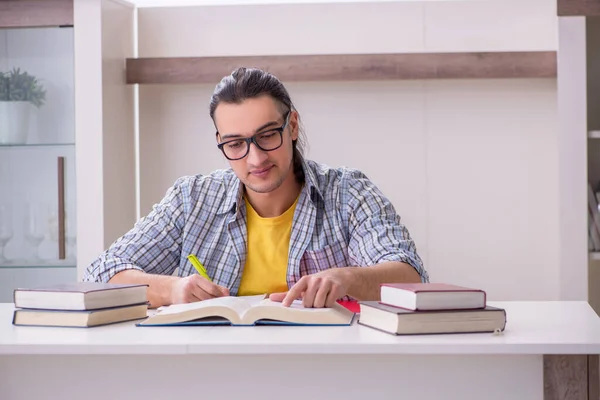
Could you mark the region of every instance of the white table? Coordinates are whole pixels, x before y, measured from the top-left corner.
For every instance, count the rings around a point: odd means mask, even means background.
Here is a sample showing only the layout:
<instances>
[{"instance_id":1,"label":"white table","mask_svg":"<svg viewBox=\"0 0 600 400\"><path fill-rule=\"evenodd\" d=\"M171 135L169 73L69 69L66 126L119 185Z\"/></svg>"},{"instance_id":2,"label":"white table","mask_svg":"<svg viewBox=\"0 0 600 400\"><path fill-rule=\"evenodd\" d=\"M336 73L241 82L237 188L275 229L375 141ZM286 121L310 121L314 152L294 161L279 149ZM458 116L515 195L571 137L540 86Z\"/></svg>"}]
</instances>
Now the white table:
<instances>
[{"instance_id":1,"label":"white table","mask_svg":"<svg viewBox=\"0 0 600 400\"><path fill-rule=\"evenodd\" d=\"M600 319L586 302L489 302L507 310L507 328L503 335L481 334L458 335L394 336L355 324L350 327L137 327L131 322L87 329L69 328L16 327L11 324L13 304L0 304L0 399L177 399L181 398L300 399L494 399L503 400L561 398L588 399L587 390L597 391L597 356L600 352Z\"/></svg>"}]
</instances>

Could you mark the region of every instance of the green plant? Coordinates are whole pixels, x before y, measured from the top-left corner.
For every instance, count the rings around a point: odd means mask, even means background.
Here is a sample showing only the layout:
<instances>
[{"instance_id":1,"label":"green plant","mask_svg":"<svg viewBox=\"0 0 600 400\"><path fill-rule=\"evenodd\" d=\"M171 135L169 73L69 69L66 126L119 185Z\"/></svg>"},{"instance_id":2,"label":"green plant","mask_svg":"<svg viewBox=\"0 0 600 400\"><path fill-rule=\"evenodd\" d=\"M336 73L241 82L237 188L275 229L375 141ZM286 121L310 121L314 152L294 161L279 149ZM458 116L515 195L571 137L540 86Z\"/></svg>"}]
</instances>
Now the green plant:
<instances>
[{"instance_id":1,"label":"green plant","mask_svg":"<svg viewBox=\"0 0 600 400\"><path fill-rule=\"evenodd\" d=\"M8 72L0 72L0 101L29 101L37 107L41 107L44 103L46 96L46 92L37 79L37 78L24 71L23 72L18 68L14 68Z\"/></svg>"}]
</instances>

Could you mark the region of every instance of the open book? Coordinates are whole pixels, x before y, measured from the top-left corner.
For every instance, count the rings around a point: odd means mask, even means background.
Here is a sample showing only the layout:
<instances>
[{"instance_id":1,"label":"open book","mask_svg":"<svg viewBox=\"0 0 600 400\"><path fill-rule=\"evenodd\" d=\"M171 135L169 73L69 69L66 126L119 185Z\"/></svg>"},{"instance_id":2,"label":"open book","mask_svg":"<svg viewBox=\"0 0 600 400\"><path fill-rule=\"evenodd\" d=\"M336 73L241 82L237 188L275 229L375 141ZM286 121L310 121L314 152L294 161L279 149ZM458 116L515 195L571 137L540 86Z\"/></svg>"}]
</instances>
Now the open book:
<instances>
[{"instance_id":1,"label":"open book","mask_svg":"<svg viewBox=\"0 0 600 400\"><path fill-rule=\"evenodd\" d=\"M139 326L192 325L257 325L261 324L306 325L351 325L355 314L351 311L336 303L332 308L303 308L301 301L295 301L287 308L280 303L271 301L265 295L236 297L230 296L211 299L193 303L179 304L159 308L156 314L137 324Z\"/></svg>"}]
</instances>

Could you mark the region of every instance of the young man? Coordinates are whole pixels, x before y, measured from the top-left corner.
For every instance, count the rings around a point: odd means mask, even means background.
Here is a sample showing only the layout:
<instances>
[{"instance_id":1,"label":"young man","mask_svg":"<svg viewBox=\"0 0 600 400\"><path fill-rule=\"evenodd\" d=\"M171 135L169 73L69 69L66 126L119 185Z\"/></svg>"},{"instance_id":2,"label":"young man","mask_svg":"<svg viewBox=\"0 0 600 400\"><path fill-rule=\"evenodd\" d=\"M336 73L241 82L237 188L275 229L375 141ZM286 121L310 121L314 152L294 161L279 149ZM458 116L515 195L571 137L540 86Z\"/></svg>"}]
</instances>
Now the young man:
<instances>
[{"instance_id":1,"label":"young man","mask_svg":"<svg viewBox=\"0 0 600 400\"><path fill-rule=\"evenodd\" d=\"M217 85L210 102L210 114L216 128L217 147L229 161L230 169L178 179L158 205L131 230L115 242L88 267L84 280L117 283L149 283L149 300L153 307L175 303L198 301L226 295L247 295L269 293L271 298L289 306L294 299L301 298L305 307L329 307L338 299L379 299L380 284L390 282L428 282L428 276L407 229L402 224L392 205L369 179L359 171L345 168L331 168L303 158L299 115L282 83L272 75L260 70L240 68ZM194 254L207 270L210 280L199 275L186 257Z\"/></svg>"}]
</instances>

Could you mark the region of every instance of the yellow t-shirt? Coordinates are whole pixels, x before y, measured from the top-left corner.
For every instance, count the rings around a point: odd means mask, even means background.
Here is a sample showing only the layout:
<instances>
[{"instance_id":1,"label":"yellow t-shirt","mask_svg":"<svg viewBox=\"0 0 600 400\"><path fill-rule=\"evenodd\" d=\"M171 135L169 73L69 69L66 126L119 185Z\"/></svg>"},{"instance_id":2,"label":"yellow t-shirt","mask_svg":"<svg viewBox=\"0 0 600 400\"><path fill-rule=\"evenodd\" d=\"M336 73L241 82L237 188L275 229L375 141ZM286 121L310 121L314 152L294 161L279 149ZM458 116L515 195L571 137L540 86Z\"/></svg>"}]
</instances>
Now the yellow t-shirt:
<instances>
[{"instance_id":1,"label":"yellow t-shirt","mask_svg":"<svg viewBox=\"0 0 600 400\"><path fill-rule=\"evenodd\" d=\"M286 277L287 273L289 243L294 212L298 199L294 203L289 209L279 216L271 218L264 218L258 215L249 202L245 199L247 219L247 255L238 292L238 296L261 294L265 293L284 292L288 290Z\"/></svg>"}]
</instances>

